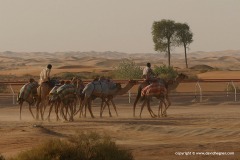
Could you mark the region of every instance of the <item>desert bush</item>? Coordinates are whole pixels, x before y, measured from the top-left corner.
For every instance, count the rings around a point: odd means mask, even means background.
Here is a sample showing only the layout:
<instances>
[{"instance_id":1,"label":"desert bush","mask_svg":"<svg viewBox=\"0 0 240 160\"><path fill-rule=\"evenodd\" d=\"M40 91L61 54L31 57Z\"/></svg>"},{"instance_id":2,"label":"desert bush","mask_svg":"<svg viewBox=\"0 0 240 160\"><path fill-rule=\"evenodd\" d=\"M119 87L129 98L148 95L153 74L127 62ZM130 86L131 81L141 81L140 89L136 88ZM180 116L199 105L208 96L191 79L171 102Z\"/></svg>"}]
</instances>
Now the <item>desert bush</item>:
<instances>
[{"instance_id":1,"label":"desert bush","mask_svg":"<svg viewBox=\"0 0 240 160\"><path fill-rule=\"evenodd\" d=\"M136 64L133 60L122 60L119 64L114 70L114 72L113 70L114 76L115 78L124 79L138 79L142 77L142 71L141 67Z\"/></svg>"},{"instance_id":2,"label":"desert bush","mask_svg":"<svg viewBox=\"0 0 240 160\"><path fill-rule=\"evenodd\" d=\"M22 153L15 158L10 159L13 160L66 160L133 160L133 156L132 156L131 152L127 151L128 150L121 149L107 136L102 136L94 132L89 133L81 133L71 137L67 140L54 139L47 142L38 147Z\"/></svg>"},{"instance_id":3,"label":"desert bush","mask_svg":"<svg viewBox=\"0 0 240 160\"><path fill-rule=\"evenodd\" d=\"M2 93L6 91L7 89L7 85L3 84L0 84L0 93Z\"/></svg>"},{"instance_id":4,"label":"desert bush","mask_svg":"<svg viewBox=\"0 0 240 160\"><path fill-rule=\"evenodd\" d=\"M5 160L4 156L0 154L0 160Z\"/></svg>"},{"instance_id":5,"label":"desert bush","mask_svg":"<svg viewBox=\"0 0 240 160\"><path fill-rule=\"evenodd\" d=\"M165 79L171 79L176 78L176 77L178 73L172 66L169 67L165 65L161 66L154 66L154 70L153 68L154 73L158 75L160 78Z\"/></svg>"}]
</instances>

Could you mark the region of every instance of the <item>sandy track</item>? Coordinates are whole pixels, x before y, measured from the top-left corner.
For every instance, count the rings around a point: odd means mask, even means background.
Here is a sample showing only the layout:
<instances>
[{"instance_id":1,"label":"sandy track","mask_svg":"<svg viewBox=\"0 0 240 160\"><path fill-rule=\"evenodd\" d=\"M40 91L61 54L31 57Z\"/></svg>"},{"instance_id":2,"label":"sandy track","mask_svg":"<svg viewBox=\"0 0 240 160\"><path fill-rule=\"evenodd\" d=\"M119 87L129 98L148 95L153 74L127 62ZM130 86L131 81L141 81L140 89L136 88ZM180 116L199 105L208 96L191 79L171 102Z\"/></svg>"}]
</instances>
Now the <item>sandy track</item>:
<instances>
[{"instance_id":1,"label":"sandy track","mask_svg":"<svg viewBox=\"0 0 240 160\"><path fill-rule=\"evenodd\" d=\"M233 159L240 158L240 110L238 104L219 104L215 105L201 104L192 104L187 106L175 105L171 106L168 111L169 116L165 118L158 118L154 119L150 117L146 109L143 112L143 118L132 118L132 108L130 104L123 103L121 104L117 103L119 115L117 118L112 109L113 118L108 117L106 110L103 118L99 118L99 107L93 107L95 119L92 119L88 114L88 118L75 118L75 122L56 122L54 115L51 122L43 121L37 121L33 120L26 106L24 108L21 122L19 120L19 111L17 106L0 106L0 153L8 157L16 154L23 150L28 149L39 144L44 140L55 137L60 138L66 138L71 135L81 131L95 131L101 133L107 133L120 145L131 150L135 158L139 160L172 159ZM177 152L198 152L196 151L211 152L235 152L235 156L192 156L178 156L174 154ZM156 104L153 108L157 114L157 108ZM137 109L137 115L139 112L139 105Z\"/></svg>"}]
</instances>

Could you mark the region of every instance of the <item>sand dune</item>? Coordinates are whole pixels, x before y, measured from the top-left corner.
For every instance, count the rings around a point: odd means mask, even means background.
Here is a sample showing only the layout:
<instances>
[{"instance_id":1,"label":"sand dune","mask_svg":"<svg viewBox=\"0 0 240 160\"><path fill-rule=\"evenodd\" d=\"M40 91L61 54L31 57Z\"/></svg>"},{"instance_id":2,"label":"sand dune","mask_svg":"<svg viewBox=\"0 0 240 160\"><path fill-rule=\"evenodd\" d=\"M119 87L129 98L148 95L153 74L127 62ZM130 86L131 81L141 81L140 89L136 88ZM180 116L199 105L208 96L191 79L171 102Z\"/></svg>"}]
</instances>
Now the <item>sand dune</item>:
<instances>
[{"instance_id":1,"label":"sand dune","mask_svg":"<svg viewBox=\"0 0 240 160\"><path fill-rule=\"evenodd\" d=\"M151 62L153 66L156 65L156 66L167 65L167 59L163 53L131 54L122 53L116 52L65 52L51 53L41 52L23 53L9 52L10 51L0 53L0 75L4 75L9 74L19 76L22 74L29 74L38 75L41 69L51 62L53 66L53 73L55 68L56 73L59 73L58 69L62 69L67 68L69 72L84 72L82 71L91 72L94 68L96 71L103 72L100 70L111 70L119 64L121 60L128 59L132 59L136 63L141 66L145 66L147 62ZM240 65L238 65L240 58L239 51L233 51L229 51L209 52L197 52L188 54L188 59L189 67L193 70L199 65L206 65L213 68L217 68L223 70L240 70ZM174 53L173 52L171 61L173 65L181 70L182 68L184 71L185 65L184 54ZM201 66L197 68L197 70L201 69ZM13 69L12 66L16 66Z\"/></svg>"}]
</instances>

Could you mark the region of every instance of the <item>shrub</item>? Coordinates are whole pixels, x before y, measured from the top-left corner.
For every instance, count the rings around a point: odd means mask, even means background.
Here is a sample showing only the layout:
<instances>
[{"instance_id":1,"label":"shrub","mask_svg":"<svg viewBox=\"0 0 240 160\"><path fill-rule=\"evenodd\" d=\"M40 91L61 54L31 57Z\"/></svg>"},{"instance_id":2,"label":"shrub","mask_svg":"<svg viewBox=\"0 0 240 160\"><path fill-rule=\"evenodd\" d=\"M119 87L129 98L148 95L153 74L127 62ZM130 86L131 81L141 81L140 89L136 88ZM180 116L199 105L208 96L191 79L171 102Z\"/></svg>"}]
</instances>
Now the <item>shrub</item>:
<instances>
[{"instance_id":1,"label":"shrub","mask_svg":"<svg viewBox=\"0 0 240 160\"><path fill-rule=\"evenodd\" d=\"M129 151L121 149L107 136L102 136L96 133L93 132L89 133L81 133L71 137L67 140L54 139L47 142L37 148L34 148L28 151L26 151L17 156L17 158L12 158L12 160L68 160L133 160L132 154Z\"/></svg>"},{"instance_id":2,"label":"shrub","mask_svg":"<svg viewBox=\"0 0 240 160\"><path fill-rule=\"evenodd\" d=\"M126 79L138 79L142 77L142 71L141 67L136 64L133 60L128 60L128 59L126 60L122 60L119 64L114 70L113 73L114 71L115 78Z\"/></svg>"},{"instance_id":3,"label":"shrub","mask_svg":"<svg viewBox=\"0 0 240 160\"><path fill-rule=\"evenodd\" d=\"M6 91L7 89L7 85L3 84L0 84L0 93L2 93Z\"/></svg>"},{"instance_id":4,"label":"shrub","mask_svg":"<svg viewBox=\"0 0 240 160\"><path fill-rule=\"evenodd\" d=\"M5 157L4 159L3 155L0 154L0 160L5 160Z\"/></svg>"},{"instance_id":5,"label":"shrub","mask_svg":"<svg viewBox=\"0 0 240 160\"><path fill-rule=\"evenodd\" d=\"M172 79L176 78L176 77L178 73L172 66L169 67L165 65L161 66L154 66L154 70L153 68L154 73L158 75L160 78L165 79Z\"/></svg>"}]
</instances>

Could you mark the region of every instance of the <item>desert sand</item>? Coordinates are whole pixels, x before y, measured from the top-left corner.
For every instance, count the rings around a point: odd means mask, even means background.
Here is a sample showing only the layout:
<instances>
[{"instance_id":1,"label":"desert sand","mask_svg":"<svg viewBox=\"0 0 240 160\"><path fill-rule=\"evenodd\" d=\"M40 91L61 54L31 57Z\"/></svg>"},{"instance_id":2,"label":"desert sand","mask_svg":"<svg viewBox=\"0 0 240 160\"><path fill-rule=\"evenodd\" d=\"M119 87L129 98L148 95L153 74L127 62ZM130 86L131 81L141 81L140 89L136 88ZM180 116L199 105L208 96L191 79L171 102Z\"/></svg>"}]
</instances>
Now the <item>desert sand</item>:
<instances>
[{"instance_id":1,"label":"desert sand","mask_svg":"<svg viewBox=\"0 0 240 160\"><path fill-rule=\"evenodd\" d=\"M105 109L103 118L99 118L100 100L94 101L93 111L96 118L92 119L88 113L86 118L75 117L75 122L56 121L53 114L51 118L51 122L46 121L37 121L32 118L26 104L23 109L22 120L19 120L19 106L16 104L12 104L12 97L7 95L11 93L1 93L0 100L0 153L6 157L15 156L20 152L31 148L40 144L45 140L52 138L66 138L71 135L81 131L94 131L102 134L106 133L111 136L116 143L120 146L131 150L136 160L199 159L240 159L240 111L239 107L240 103L240 98L238 94L236 102L232 91L227 97L226 92L227 82L215 82L201 83L203 93L202 102L200 102L199 91L195 95L196 86L196 82L189 83L181 83L177 89L170 94L172 104L168 110L168 117L155 118L151 118L146 108L144 108L142 118L138 118L141 104L138 104L136 112L137 116L133 117L132 107L137 85L131 90L132 95L130 104L128 94L115 98L115 101L119 115L118 118L112 109L113 117L109 117ZM104 70L111 70L114 66L122 58L131 58L139 64L144 66L146 61L150 61L157 66L165 63L164 56L152 54L148 55L113 53L72 53L65 54L61 52L55 59L52 54L44 53L23 53L19 54L9 52L0 54L0 69L1 81L6 80L5 76L14 75L16 81L20 77L27 74L37 76L42 68L49 63L54 63L53 74L64 72L97 72L101 73ZM212 70L200 69L184 69L184 59L178 56L173 56L172 62L179 71L189 75L194 74L200 79L240 79L239 51L223 51L225 52L204 53L200 52L189 55L189 66L193 67L197 65L206 65L216 69ZM155 113L157 113L158 107L158 101L154 98L152 102L152 107ZM234 155L196 155L199 154L208 154L208 152L218 154L222 152L229 154L234 153ZM240 87L240 82L234 82L236 87ZM19 86L14 86L15 90L19 89Z\"/></svg>"}]
</instances>

